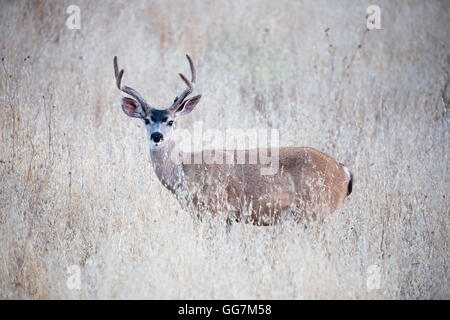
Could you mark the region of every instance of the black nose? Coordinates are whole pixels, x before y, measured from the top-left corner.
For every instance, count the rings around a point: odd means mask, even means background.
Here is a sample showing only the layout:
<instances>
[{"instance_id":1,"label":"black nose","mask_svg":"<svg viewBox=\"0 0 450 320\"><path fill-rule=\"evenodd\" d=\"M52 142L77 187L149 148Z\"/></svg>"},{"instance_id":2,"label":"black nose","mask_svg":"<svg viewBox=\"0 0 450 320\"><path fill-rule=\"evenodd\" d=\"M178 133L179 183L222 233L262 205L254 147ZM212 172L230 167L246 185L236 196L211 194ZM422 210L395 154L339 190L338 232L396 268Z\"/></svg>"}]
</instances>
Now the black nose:
<instances>
[{"instance_id":1,"label":"black nose","mask_svg":"<svg viewBox=\"0 0 450 320\"><path fill-rule=\"evenodd\" d=\"M163 139L163 135L159 132L154 132L151 134L151 138L154 142L158 143L159 142Z\"/></svg>"}]
</instances>

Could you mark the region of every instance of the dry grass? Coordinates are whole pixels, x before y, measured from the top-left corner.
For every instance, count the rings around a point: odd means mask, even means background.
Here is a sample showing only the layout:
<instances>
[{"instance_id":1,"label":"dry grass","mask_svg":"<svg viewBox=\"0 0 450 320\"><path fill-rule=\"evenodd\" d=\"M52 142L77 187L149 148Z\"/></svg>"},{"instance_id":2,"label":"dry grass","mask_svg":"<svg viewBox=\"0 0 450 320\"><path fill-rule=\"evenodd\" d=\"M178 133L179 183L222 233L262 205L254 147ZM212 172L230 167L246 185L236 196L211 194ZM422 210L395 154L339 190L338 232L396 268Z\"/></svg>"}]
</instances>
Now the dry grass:
<instances>
[{"instance_id":1,"label":"dry grass","mask_svg":"<svg viewBox=\"0 0 450 320\"><path fill-rule=\"evenodd\" d=\"M75 1L81 6L81 30L75 31L65 28L66 8L72 1L0 1L0 46L2 61L0 73L0 246L0 298L323 298L450 299L448 276L449 173L450 7L448 1L380 1L383 30L365 31L365 10L371 1L191 1L184 3L177 1L135 1L131 6L122 1ZM112 59L116 54L125 70L125 82L137 88L157 106L167 106L182 87L176 72L186 72L185 52L192 54L198 67L198 89L205 95L194 113L183 120L182 128L189 128L195 119L204 120L204 128L253 127L279 128L283 146L314 146L350 166L356 177L354 192L345 205L342 214L331 217L326 225L307 228L289 223L269 229L237 224L227 239L223 223L216 221L198 222L179 206L174 197L161 186L151 168L143 123L125 117L119 105L120 94L114 86ZM374 263L381 266L381 290L368 290L366 268ZM81 266L81 290L68 290L66 267L75 264Z\"/></svg>"}]
</instances>

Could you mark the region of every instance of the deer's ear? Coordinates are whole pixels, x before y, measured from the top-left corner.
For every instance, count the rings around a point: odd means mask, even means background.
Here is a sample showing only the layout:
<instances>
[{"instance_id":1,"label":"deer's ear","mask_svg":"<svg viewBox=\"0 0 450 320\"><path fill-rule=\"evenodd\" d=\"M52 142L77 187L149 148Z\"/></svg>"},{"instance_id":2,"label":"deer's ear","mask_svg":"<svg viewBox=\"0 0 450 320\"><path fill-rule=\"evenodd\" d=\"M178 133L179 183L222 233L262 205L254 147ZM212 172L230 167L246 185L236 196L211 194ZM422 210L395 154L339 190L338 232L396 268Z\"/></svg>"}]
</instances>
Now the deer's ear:
<instances>
[{"instance_id":1,"label":"deer's ear","mask_svg":"<svg viewBox=\"0 0 450 320\"><path fill-rule=\"evenodd\" d=\"M176 112L177 115L185 115L191 112L200 100L201 96L201 94L196 96L195 96L183 102Z\"/></svg>"},{"instance_id":2,"label":"deer's ear","mask_svg":"<svg viewBox=\"0 0 450 320\"><path fill-rule=\"evenodd\" d=\"M123 97L121 100L122 109L128 116L136 118L143 118L146 116L143 108L141 104L137 101L131 98L127 97Z\"/></svg>"}]
</instances>

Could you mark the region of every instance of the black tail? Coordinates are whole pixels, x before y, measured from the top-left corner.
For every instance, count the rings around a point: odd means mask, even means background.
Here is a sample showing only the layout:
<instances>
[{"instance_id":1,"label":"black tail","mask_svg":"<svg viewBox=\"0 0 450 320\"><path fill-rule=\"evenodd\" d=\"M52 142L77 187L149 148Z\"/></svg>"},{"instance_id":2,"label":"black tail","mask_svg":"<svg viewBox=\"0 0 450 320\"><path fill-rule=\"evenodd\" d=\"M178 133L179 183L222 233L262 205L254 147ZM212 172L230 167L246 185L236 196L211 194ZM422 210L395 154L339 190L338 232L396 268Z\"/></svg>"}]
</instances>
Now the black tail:
<instances>
[{"instance_id":1,"label":"black tail","mask_svg":"<svg viewBox=\"0 0 450 320\"><path fill-rule=\"evenodd\" d=\"M350 195L352 191L353 181L353 175L349 170L350 174L350 179L348 185L347 193L346 196L349 196Z\"/></svg>"}]
</instances>

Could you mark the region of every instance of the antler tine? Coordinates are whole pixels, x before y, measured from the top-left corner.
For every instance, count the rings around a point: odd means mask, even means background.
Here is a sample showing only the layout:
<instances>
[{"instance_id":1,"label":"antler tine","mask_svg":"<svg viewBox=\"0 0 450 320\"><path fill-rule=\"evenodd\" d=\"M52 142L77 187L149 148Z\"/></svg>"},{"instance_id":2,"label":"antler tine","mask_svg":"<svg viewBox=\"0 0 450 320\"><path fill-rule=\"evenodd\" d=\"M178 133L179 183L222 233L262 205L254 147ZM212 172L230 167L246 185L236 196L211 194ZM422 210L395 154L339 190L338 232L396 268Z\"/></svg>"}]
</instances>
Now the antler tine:
<instances>
[{"instance_id":1,"label":"antler tine","mask_svg":"<svg viewBox=\"0 0 450 320\"><path fill-rule=\"evenodd\" d=\"M188 95L192 93L194 91L196 79L196 71L193 62L191 58L187 53L186 57L189 63L191 72L191 81L190 81L181 73L179 73L179 75L184 82L185 82L188 87L181 94L181 95L176 97L170 109L177 109Z\"/></svg>"},{"instance_id":2,"label":"antler tine","mask_svg":"<svg viewBox=\"0 0 450 320\"><path fill-rule=\"evenodd\" d=\"M191 82L194 83L196 82L196 72L193 62L191 58L187 53L186 56L190 66L191 72L192 77Z\"/></svg>"},{"instance_id":3,"label":"antler tine","mask_svg":"<svg viewBox=\"0 0 450 320\"><path fill-rule=\"evenodd\" d=\"M119 72L117 60L117 56L114 56L114 70L115 74L116 84L119 90L121 90L120 86L122 78L124 71L123 69Z\"/></svg>"},{"instance_id":4,"label":"antler tine","mask_svg":"<svg viewBox=\"0 0 450 320\"><path fill-rule=\"evenodd\" d=\"M114 69L116 81L116 86L117 84L118 89L130 95L138 100L146 111L147 113L151 107L145 100L137 91L130 87L121 85L122 78L124 73L124 69L119 70L117 60L117 56L115 56L114 59Z\"/></svg>"}]
</instances>

